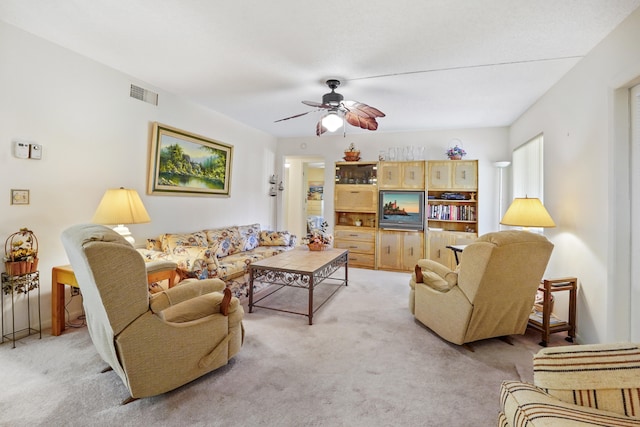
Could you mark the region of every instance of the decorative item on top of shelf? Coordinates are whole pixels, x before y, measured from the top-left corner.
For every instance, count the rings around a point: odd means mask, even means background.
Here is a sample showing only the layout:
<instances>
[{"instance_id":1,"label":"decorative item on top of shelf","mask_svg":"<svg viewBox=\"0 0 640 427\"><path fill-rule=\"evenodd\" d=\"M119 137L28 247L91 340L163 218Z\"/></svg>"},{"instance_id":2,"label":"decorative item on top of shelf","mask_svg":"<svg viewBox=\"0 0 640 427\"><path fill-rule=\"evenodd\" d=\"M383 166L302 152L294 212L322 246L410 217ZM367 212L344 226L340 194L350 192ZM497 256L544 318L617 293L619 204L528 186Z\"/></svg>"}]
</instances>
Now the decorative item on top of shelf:
<instances>
[{"instance_id":1,"label":"decorative item on top of shelf","mask_svg":"<svg viewBox=\"0 0 640 427\"><path fill-rule=\"evenodd\" d=\"M333 236L326 231L328 224L325 220L320 224L320 228L311 229L307 236L301 239L301 244L306 244L311 251L320 251L328 249L333 241Z\"/></svg>"},{"instance_id":2,"label":"decorative item on top of shelf","mask_svg":"<svg viewBox=\"0 0 640 427\"><path fill-rule=\"evenodd\" d=\"M463 147L462 140L455 138L450 141L450 147L446 153L447 157L451 160L460 160L467 154Z\"/></svg>"},{"instance_id":3,"label":"decorative item on top of shelf","mask_svg":"<svg viewBox=\"0 0 640 427\"><path fill-rule=\"evenodd\" d=\"M344 160L348 162L356 161L360 160L360 151L355 147L354 143L351 143L348 148L348 149L344 151L345 157L344 155Z\"/></svg>"},{"instance_id":4,"label":"decorative item on top of shelf","mask_svg":"<svg viewBox=\"0 0 640 427\"><path fill-rule=\"evenodd\" d=\"M358 227L362 226L362 220L358 218L359 219L356 219L354 223L356 224L354 225Z\"/></svg>"},{"instance_id":5,"label":"decorative item on top of shelf","mask_svg":"<svg viewBox=\"0 0 640 427\"><path fill-rule=\"evenodd\" d=\"M461 160L463 156L467 154L465 150L461 147L456 144L455 146L448 149L446 153L447 157L451 160Z\"/></svg>"},{"instance_id":6,"label":"decorative item on top of shelf","mask_svg":"<svg viewBox=\"0 0 640 427\"><path fill-rule=\"evenodd\" d=\"M18 232L14 233L8 237L5 243L5 255L4 259L6 272L8 275L15 276L36 272L38 263L38 241L34 233L30 230L26 228L21 228Z\"/></svg>"}]
</instances>

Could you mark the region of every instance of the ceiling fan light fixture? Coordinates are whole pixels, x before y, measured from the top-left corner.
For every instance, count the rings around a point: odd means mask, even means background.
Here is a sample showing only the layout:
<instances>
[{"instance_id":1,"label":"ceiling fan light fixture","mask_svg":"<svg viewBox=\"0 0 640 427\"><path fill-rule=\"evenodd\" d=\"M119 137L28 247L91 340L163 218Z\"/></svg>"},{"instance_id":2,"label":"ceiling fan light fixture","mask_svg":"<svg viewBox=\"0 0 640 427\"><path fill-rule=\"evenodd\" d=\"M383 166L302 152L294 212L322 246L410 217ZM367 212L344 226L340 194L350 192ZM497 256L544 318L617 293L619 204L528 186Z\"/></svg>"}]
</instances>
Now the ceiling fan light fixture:
<instances>
[{"instance_id":1,"label":"ceiling fan light fixture","mask_svg":"<svg viewBox=\"0 0 640 427\"><path fill-rule=\"evenodd\" d=\"M337 112L330 112L322 118L322 125L330 132L334 132L340 128L344 124L343 119Z\"/></svg>"}]
</instances>

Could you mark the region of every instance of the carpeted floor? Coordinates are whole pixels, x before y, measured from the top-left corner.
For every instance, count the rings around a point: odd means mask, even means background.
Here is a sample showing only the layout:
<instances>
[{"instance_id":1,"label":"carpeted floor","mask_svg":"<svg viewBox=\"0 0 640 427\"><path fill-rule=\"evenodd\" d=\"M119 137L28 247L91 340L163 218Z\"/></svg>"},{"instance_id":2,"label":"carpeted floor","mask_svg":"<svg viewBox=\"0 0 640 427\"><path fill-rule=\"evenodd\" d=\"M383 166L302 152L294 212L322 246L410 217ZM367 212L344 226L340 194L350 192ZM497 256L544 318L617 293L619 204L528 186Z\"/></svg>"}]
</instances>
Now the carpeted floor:
<instances>
[{"instance_id":1,"label":"carpeted floor","mask_svg":"<svg viewBox=\"0 0 640 427\"><path fill-rule=\"evenodd\" d=\"M32 336L19 341L13 350L8 342L0 347L0 425L97 426L184 425L209 426L495 426L499 405L499 387L502 380L532 380L532 355L539 350L539 334L513 337L514 346L494 338L474 344L475 352L445 342L414 320L407 307L409 274L351 268L349 286L341 288L314 316L314 325L309 326L306 317L257 308L251 313L245 308L245 343L239 354L226 366L172 392L120 406L128 393L114 372L99 373L105 366L93 348L86 329L69 329L60 337L53 337L46 330L41 340ZM283 293L276 297L306 307L306 291L294 290L299 294Z\"/></svg>"}]
</instances>

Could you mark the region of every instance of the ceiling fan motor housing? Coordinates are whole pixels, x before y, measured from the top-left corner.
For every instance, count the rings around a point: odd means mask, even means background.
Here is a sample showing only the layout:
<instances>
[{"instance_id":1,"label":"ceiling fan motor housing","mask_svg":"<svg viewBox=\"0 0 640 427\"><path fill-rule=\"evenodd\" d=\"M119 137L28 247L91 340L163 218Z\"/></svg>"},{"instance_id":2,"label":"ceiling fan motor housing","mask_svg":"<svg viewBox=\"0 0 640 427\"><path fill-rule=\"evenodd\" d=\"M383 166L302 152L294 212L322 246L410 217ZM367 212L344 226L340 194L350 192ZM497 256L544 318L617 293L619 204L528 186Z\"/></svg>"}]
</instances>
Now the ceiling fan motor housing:
<instances>
[{"instance_id":1,"label":"ceiling fan motor housing","mask_svg":"<svg viewBox=\"0 0 640 427\"><path fill-rule=\"evenodd\" d=\"M343 101L344 97L340 94L335 92L335 90L340 84L340 80L327 80L326 84L331 90L331 92L323 95L323 104L328 105L335 106L339 106L342 101Z\"/></svg>"}]
</instances>

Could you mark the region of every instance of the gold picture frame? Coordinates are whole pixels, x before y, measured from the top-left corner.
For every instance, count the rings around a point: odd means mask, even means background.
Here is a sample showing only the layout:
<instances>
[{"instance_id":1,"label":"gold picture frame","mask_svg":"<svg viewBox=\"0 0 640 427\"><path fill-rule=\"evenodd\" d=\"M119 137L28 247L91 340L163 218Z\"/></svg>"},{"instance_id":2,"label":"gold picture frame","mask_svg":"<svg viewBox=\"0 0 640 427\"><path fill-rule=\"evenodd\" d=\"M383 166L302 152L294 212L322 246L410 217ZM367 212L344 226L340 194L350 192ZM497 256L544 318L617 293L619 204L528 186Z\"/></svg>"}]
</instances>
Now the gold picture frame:
<instances>
[{"instance_id":1,"label":"gold picture frame","mask_svg":"<svg viewBox=\"0 0 640 427\"><path fill-rule=\"evenodd\" d=\"M30 191L27 189L11 189L11 205L30 205Z\"/></svg>"},{"instance_id":2,"label":"gold picture frame","mask_svg":"<svg viewBox=\"0 0 640 427\"><path fill-rule=\"evenodd\" d=\"M182 130L154 122L152 131L148 169L148 194L153 195L211 196L230 197L231 169L233 157L233 146Z\"/></svg>"}]
</instances>

